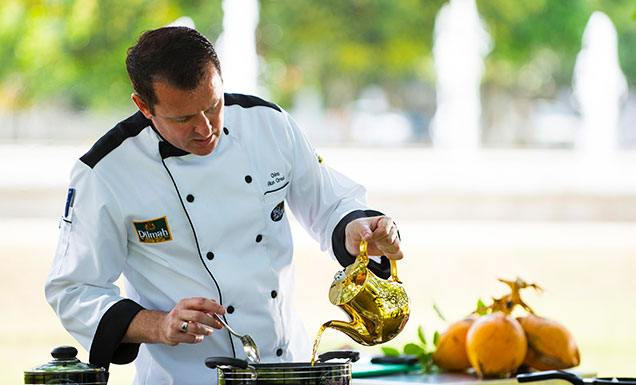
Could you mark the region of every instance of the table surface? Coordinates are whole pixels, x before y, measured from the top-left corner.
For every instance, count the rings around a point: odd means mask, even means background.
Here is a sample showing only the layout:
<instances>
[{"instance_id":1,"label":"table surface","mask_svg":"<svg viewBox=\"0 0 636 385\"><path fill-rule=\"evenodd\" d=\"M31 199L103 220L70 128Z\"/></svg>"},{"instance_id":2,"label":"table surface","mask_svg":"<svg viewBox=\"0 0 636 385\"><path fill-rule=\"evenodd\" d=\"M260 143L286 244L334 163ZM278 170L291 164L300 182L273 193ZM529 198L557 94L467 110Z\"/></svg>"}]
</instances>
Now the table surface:
<instances>
[{"instance_id":1,"label":"table surface","mask_svg":"<svg viewBox=\"0 0 636 385\"><path fill-rule=\"evenodd\" d=\"M382 384L391 385L395 385L409 383L432 384L459 385L474 385L478 384L485 385L514 385L519 384L515 378L499 379L492 379L480 380L474 375L466 373L445 373L425 375L416 373L403 373L383 376L360 378L353 378L352 385L378 385ZM555 379L551 380L542 381L540 385L569 385L570 383L564 380ZM596 373L590 371L580 370L571 371L580 377L595 377Z\"/></svg>"}]
</instances>

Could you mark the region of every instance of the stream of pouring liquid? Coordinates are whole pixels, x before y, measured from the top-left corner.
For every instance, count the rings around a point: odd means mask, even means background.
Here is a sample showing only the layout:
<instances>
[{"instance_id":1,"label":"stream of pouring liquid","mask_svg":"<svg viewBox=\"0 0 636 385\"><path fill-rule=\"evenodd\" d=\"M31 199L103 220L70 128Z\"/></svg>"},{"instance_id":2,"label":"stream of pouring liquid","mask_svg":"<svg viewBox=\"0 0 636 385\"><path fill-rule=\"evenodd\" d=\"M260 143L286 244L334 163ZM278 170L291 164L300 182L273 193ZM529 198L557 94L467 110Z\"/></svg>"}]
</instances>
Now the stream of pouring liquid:
<instances>
[{"instance_id":1,"label":"stream of pouring liquid","mask_svg":"<svg viewBox=\"0 0 636 385\"><path fill-rule=\"evenodd\" d=\"M332 322L330 321L325 323L320 327L318 332L315 338L314 338L312 351L311 362L311 366L315 365L317 351L320 343L321 337L326 328L331 327Z\"/></svg>"}]
</instances>

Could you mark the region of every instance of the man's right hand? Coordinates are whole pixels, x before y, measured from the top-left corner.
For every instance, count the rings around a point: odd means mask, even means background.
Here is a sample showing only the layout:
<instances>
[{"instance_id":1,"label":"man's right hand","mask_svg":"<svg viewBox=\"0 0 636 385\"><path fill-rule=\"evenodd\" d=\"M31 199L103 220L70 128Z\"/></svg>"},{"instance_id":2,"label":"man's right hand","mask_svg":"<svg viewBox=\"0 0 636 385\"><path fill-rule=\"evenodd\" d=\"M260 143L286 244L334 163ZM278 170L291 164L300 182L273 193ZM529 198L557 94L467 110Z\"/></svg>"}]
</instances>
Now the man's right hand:
<instances>
[{"instance_id":1,"label":"man's right hand","mask_svg":"<svg viewBox=\"0 0 636 385\"><path fill-rule=\"evenodd\" d=\"M200 297L181 299L169 313L157 311L142 310L135 316L130 324L122 342L143 343L161 343L175 346L180 343L200 343L204 337L211 334L214 328L221 329L222 325L214 316L214 314L225 315L225 308L214 300Z\"/></svg>"},{"instance_id":2,"label":"man's right hand","mask_svg":"<svg viewBox=\"0 0 636 385\"><path fill-rule=\"evenodd\" d=\"M212 333L212 328L221 329L222 325L212 314L224 315L225 311L224 307L213 300L200 297L192 298L182 299L170 312L165 315L161 326L161 342L166 344L173 345L180 343L197 343L202 341L204 337Z\"/></svg>"}]
</instances>

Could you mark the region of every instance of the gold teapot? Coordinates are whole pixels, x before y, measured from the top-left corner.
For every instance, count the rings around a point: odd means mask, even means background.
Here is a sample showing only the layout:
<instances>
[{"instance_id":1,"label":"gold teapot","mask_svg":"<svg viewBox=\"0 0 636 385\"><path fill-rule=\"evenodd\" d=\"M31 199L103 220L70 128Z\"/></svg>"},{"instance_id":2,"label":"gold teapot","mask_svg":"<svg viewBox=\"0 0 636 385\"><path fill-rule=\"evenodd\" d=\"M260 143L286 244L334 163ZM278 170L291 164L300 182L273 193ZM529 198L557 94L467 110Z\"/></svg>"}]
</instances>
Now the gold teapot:
<instances>
[{"instance_id":1,"label":"gold teapot","mask_svg":"<svg viewBox=\"0 0 636 385\"><path fill-rule=\"evenodd\" d=\"M360 253L355 262L336 274L329 290L329 298L332 304L336 305L343 309L351 318L350 322L334 320L324 324L322 330L326 327L333 328L346 334L360 344L370 346L386 342L392 339L402 331L410 315L408 296L397 275L397 269L395 260L390 260L391 272L390 278L386 280L378 277L367 268L369 260L367 249L367 242L363 240L360 244Z\"/></svg>"}]
</instances>

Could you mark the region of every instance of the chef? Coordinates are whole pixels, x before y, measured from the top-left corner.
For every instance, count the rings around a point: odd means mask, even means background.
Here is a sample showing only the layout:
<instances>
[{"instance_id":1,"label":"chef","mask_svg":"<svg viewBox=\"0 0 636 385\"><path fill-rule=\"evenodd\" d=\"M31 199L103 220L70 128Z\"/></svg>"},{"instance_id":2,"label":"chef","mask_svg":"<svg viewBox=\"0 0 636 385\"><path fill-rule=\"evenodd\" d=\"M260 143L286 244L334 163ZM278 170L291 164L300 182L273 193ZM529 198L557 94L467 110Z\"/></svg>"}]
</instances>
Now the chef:
<instances>
[{"instance_id":1,"label":"chef","mask_svg":"<svg viewBox=\"0 0 636 385\"><path fill-rule=\"evenodd\" d=\"M264 362L307 361L310 356L310 341L293 309L292 242L288 217L289 208L304 228L345 267L354 261L360 239L368 240L370 255L378 256L370 266L380 277L389 277L389 259L403 258L396 226L391 219L366 207L364 188L323 164L293 119L279 106L256 97L224 93L220 63L211 43L195 30L183 27L166 27L144 33L128 52L126 63L134 91L131 98L140 110L108 131L74 166L64 208L58 245L45 290L47 299L65 327L90 353L90 362L97 365L136 363L135 384L207 384L213 376L203 363L207 356L245 357L240 341L226 331L215 317L221 317L235 329L253 336ZM123 274L127 296L123 296L114 282Z\"/></svg>"}]
</instances>

